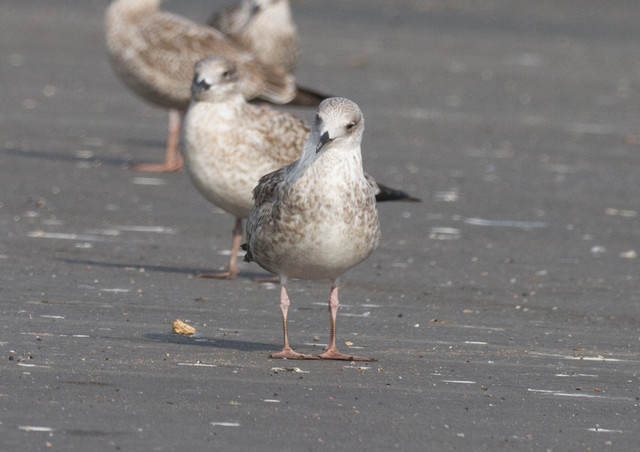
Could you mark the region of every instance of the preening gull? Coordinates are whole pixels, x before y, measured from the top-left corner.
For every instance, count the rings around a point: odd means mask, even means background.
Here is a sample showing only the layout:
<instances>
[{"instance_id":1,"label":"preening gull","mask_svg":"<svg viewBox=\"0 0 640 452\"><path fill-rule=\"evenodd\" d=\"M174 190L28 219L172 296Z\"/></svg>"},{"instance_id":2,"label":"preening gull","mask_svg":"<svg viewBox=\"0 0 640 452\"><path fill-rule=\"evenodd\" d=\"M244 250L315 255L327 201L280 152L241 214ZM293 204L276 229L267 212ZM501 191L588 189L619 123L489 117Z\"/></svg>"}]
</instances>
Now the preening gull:
<instances>
[{"instance_id":1,"label":"preening gull","mask_svg":"<svg viewBox=\"0 0 640 452\"><path fill-rule=\"evenodd\" d=\"M296 26L293 20L289 0L242 0L213 15L208 23L225 34L235 43L252 52L261 63L269 65L278 65L291 72L295 69L299 53L299 45Z\"/></svg>"},{"instance_id":2,"label":"preening gull","mask_svg":"<svg viewBox=\"0 0 640 452\"><path fill-rule=\"evenodd\" d=\"M212 26L221 31L235 44L252 53L257 60L268 66L280 66L290 73L296 68L299 55L297 28L292 17L289 0L240 0L239 2L213 15L208 22ZM317 107L320 102L329 96L318 91L297 85L296 95L288 104L298 106Z\"/></svg>"},{"instance_id":3,"label":"preening gull","mask_svg":"<svg viewBox=\"0 0 640 452\"><path fill-rule=\"evenodd\" d=\"M329 344L320 358L371 362L371 358L340 353L336 346L336 317L339 304L338 286L341 275L367 258L378 245L380 234L375 195L377 188L363 170L361 150L361 143L364 127L364 119L359 107L352 101L342 98L330 98L320 103L309 137L304 146L300 159L283 168L263 176L254 190L254 204L247 224L246 251L245 260L257 262L261 267L280 276L280 305L282 313L284 342L282 351L272 354L270 358L303 359L315 359L319 357L294 352L289 345L287 330L287 318L290 302L287 292L287 283L290 278L311 279L327 279L331 281L329 304L331 323Z\"/></svg>"}]
</instances>

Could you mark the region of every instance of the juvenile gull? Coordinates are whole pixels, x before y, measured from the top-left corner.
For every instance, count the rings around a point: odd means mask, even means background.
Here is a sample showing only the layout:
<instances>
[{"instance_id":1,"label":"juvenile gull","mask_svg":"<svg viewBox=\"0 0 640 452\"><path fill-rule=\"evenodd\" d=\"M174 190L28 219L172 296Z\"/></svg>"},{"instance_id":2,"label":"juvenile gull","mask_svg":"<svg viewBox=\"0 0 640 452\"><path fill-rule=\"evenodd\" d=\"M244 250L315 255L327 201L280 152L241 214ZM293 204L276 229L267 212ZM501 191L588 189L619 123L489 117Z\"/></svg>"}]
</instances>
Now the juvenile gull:
<instances>
[{"instance_id":1,"label":"juvenile gull","mask_svg":"<svg viewBox=\"0 0 640 452\"><path fill-rule=\"evenodd\" d=\"M241 0L240 2L232 5L211 17L208 23L224 33L234 42L253 53L260 62L269 65L279 65L290 73L295 69L299 53L299 43L296 26L293 20L289 0Z\"/></svg>"},{"instance_id":2,"label":"juvenile gull","mask_svg":"<svg viewBox=\"0 0 640 452\"><path fill-rule=\"evenodd\" d=\"M265 105L259 106L247 103L240 91L240 77L235 63L223 57L213 56L199 61L195 66L192 88L192 102L185 116L181 147L187 171L194 185L206 199L236 217L228 269L224 272L198 275L206 277L220 277L232 279L238 275L237 255L242 237L242 219L248 218L253 203L252 192L260 177L290 163L298 158L309 132L302 121L290 114L272 109Z\"/></svg>"},{"instance_id":3,"label":"juvenile gull","mask_svg":"<svg viewBox=\"0 0 640 452\"><path fill-rule=\"evenodd\" d=\"M190 83L193 77L193 68L196 61L213 54L222 55L235 62L238 67L240 92L248 99L260 98L275 103L286 103L294 99L296 92L295 79L279 66L261 64L252 54L235 44L221 32L213 28L193 22L176 14L159 10L160 0L114 0L106 10L105 21L107 48L114 70L126 85L148 102L169 109L169 136L167 144L165 163L160 165L136 165L134 169L150 171L172 171L180 168L182 164L177 146L182 117L190 101Z\"/></svg>"},{"instance_id":4,"label":"juvenile gull","mask_svg":"<svg viewBox=\"0 0 640 452\"><path fill-rule=\"evenodd\" d=\"M266 270L280 275L280 305L282 313L284 342L282 351L271 355L271 358L313 359L318 357L294 352L289 345L287 330L287 316L290 303L287 292L287 283L290 278L311 279L327 279L332 282L329 300L331 323L329 344L320 358L371 362L371 358L340 353L336 346L336 317L339 304L338 295L339 279L343 273L366 259L378 245L380 234L375 195L376 188L363 171L361 148L364 120L359 107L352 101L342 98L331 98L322 102L318 108L314 123L300 159L287 166L262 177L254 191L254 203L247 225L245 261L255 261Z\"/></svg>"},{"instance_id":5,"label":"juvenile gull","mask_svg":"<svg viewBox=\"0 0 640 452\"><path fill-rule=\"evenodd\" d=\"M242 219L248 218L253 203L252 192L260 177L292 162L299 158L309 133L308 127L293 115L275 110L265 105L259 106L247 103L239 91L239 77L236 66L233 62L222 57L212 56L197 62L192 87L192 102L185 116L181 146L188 174L197 189L207 200L236 217L231 252L227 271L203 274L198 276L233 279L238 275L237 254L242 236ZM381 186L376 193L378 200L417 200L401 191Z\"/></svg>"},{"instance_id":6,"label":"juvenile gull","mask_svg":"<svg viewBox=\"0 0 640 452\"><path fill-rule=\"evenodd\" d=\"M239 0L241 1L212 16L208 23L221 31L233 42L242 48L252 53L258 61L268 66L280 66L290 73L294 71L297 63L299 54L297 28L292 17L289 0ZM320 102L329 96L312 89L298 85L295 97L288 104L298 106L308 106L317 107Z\"/></svg>"}]
</instances>

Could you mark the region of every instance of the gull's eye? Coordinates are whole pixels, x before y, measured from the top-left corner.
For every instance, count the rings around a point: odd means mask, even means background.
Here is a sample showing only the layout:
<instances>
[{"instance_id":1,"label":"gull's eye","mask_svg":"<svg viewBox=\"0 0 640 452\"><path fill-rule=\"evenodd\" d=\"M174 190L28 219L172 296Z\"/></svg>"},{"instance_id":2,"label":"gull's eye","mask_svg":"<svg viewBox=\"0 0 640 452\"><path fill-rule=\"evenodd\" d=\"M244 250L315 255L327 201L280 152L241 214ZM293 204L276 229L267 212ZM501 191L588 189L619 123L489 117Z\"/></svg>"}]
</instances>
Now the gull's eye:
<instances>
[{"instance_id":1,"label":"gull's eye","mask_svg":"<svg viewBox=\"0 0 640 452\"><path fill-rule=\"evenodd\" d=\"M349 131L353 129L356 125L358 123L354 122L349 123L346 127L346 130Z\"/></svg>"}]
</instances>

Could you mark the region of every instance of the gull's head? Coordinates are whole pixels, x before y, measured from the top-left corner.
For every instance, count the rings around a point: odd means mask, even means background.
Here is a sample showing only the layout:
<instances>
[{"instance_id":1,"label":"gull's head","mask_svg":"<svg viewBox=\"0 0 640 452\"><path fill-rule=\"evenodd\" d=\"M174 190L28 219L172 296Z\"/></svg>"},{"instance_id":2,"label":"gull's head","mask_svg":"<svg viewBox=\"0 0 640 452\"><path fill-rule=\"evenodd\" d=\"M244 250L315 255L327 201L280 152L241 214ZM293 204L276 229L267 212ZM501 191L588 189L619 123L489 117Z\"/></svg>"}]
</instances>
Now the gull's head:
<instances>
[{"instance_id":1,"label":"gull's head","mask_svg":"<svg viewBox=\"0 0 640 452\"><path fill-rule=\"evenodd\" d=\"M289 8L287 0L244 0L241 5L241 9L245 18L246 22L245 26L249 24L254 19L268 11L279 11L279 8L285 8L285 12Z\"/></svg>"},{"instance_id":2,"label":"gull's head","mask_svg":"<svg viewBox=\"0 0 640 452\"><path fill-rule=\"evenodd\" d=\"M347 149L355 146L359 147L364 129L364 119L361 111L357 104L345 98L330 98L324 100L318 107L312 130L317 143L315 152L318 153L329 147L339 147Z\"/></svg>"},{"instance_id":3,"label":"gull's head","mask_svg":"<svg viewBox=\"0 0 640 452\"><path fill-rule=\"evenodd\" d=\"M198 101L214 101L223 100L231 95L239 93L239 75L235 63L221 56L209 56L197 62L194 67L194 76L191 87L192 99Z\"/></svg>"},{"instance_id":4,"label":"gull's head","mask_svg":"<svg viewBox=\"0 0 640 452\"><path fill-rule=\"evenodd\" d=\"M249 5L251 9L252 14L257 14L277 5L286 3L285 0L245 0L244 3Z\"/></svg>"}]
</instances>

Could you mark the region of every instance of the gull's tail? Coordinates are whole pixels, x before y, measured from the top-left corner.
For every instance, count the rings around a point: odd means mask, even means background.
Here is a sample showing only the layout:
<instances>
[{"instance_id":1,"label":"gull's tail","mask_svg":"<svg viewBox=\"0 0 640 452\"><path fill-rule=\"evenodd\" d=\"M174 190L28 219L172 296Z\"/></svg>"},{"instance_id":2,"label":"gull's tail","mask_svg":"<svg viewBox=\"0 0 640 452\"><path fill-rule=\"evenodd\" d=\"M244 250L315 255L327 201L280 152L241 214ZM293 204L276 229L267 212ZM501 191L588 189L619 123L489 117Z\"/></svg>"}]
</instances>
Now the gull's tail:
<instances>
[{"instance_id":1,"label":"gull's tail","mask_svg":"<svg viewBox=\"0 0 640 452\"><path fill-rule=\"evenodd\" d=\"M292 106L313 107L317 107L321 102L327 98L332 97L323 93L320 93L311 89L299 86L297 86L295 97L287 104Z\"/></svg>"},{"instance_id":2,"label":"gull's tail","mask_svg":"<svg viewBox=\"0 0 640 452\"><path fill-rule=\"evenodd\" d=\"M262 73L264 76L264 83L259 97L270 102L278 104L285 104L290 102L295 99L296 93L295 78L291 75L285 73L284 71L277 67L270 67L262 66Z\"/></svg>"},{"instance_id":3,"label":"gull's tail","mask_svg":"<svg viewBox=\"0 0 640 452\"><path fill-rule=\"evenodd\" d=\"M403 191L391 188L378 183L377 184L379 190L375 196L377 202L394 201L417 202L421 202L421 200L410 195Z\"/></svg>"},{"instance_id":4,"label":"gull's tail","mask_svg":"<svg viewBox=\"0 0 640 452\"><path fill-rule=\"evenodd\" d=\"M246 251L246 253L243 260L245 262L251 262L253 261L253 257L249 249L248 244L249 243L244 243L240 245L242 250Z\"/></svg>"}]
</instances>

